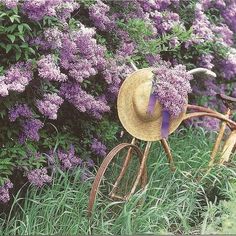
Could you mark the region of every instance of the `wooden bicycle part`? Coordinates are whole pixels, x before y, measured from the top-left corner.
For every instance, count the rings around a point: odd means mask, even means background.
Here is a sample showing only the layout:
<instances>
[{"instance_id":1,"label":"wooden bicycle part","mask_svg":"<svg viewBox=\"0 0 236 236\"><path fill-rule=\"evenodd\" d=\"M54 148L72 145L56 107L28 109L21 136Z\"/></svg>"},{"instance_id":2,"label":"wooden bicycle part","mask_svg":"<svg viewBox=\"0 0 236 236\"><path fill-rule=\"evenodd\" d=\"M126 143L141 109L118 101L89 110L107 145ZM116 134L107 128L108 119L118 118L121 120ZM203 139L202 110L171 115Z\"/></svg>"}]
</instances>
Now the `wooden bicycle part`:
<instances>
[{"instance_id":1,"label":"wooden bicycle part","mask_svg":"<svg viewBox=\"0 0 236 236\"><path fill-rule=\"evenodd\" d=\"M120 197L119 196L115 194L115 192L118 186L126 171L128 167L132 153L132 147L130 147L126 156L124 160L120 174L117 179L111 191L108 195L112 198L116 198L120 199ZM131 144L135 145L135 140L137 139L133 138L131 142Z\"/></svg>"},{"instance_id":2,"label":"wooden bicycle part","mask_svg":"<svg viewBox=\"0 0 236 236\"><path fill-rule=\"evenodd\" d=\"M215 144L211 155L211 160L209 164L209 168L214 163L215 157L218 150L223 137L224 132L226 128L227 125L232 131L228 139L227 139L223 148L222 155L220 161L221 164L229 160L230 155L232 152L236 143L236 133L235 135L236 129L236 122L232 121L229 117L230 113L230 108L228 108L227 113L224 115L218 112L212 110L208 108L200 107L201 106L188 105L188 108L198 110L197 112L193 112L186 114L184 120L197 117L206 116L216 118L222 121L222 124Z\"/></svg>"},{"instance_id":3,"label":"wooden bicycle part","mask_svg":"<svg viewBox=\"0 0 236 236\"><path fill-rule=\"evenodd\" d=\"M142 182L141 178L143 175L144 179L147 179L147 173L145 173L146 171L146 163L148 156L149 152L152 142L148 141L146 145L142 160L138 174L134 184L130 192L127 196L126 200L128 200L132 194L134 194L135 191L141 179L142 184L143 184L143 180Z\"/></svg>"},{"instance_id":4,"label":"wooden bicycle part","mask_svg":"<svg viewBox=\"0 0 236 236\"><path fill-rule=\"evenodd\" d=\"M166 139L162 139L160 140L163 147L167 156L168 162L169 162L171 171L175 171L176 169L176 167L175 167L173 158L170 148Z\"/></svg>"},{"instance_id":5,"label":"wooden bicycle part","mask_svg":"<svg viewBox=\"0 0 236 236\"><path fill-rule=\"evenodd\" d=\"M220 144L223 138L223 137L227 124L225 121L223 121L220 128L219 133L218 135L212 151L211 156L211 161L209 162L209 166L212 166L215 160L216 155L219 149ZM231 114L231 110L229 109L228 109L225 115L227 119L228 117L229 119L230 112Z\"/></svg>"},{"instance_id":6,"label":"wooden bicycle part","mask_svg":"<svg viewBox=\"0 0 236 236\"><path fill-rule=\"evenodd\" d=\"M233 131L232 131L225 143L225 144L222 151L222 155L220 159L220 164L224 164L222 163L230 161L229 160L229 158L236 143L236 130L235 130Z\"/></svg>"},{"instance_id":7,"label":"wooden bicycle part","mask_svg":"<svg viewBox=\"0 0 236 236\"><path fill-rule=\"evenodd\" d=\"M187 107L187 109L191 109L203 112L207 112L216 114L220 114L220 115L222 114L218 112L209 108L196 105L194 105L188 104Z\"/></svg>"},{"instance_id":8,"label":"wooden bicycle part","mask_svg":"<svg viewBox=\"0 0 236 236\"><path fill-rule=\"evenodd\" d=\"M207 116L219 119L226 122L229 127L230 125L230 128L234 128L235 130L236 126L236 122L235 122L230 119L225 117L226 116L221 114L210 112L192 112L194 113L190 113L186 114L183 120L186 120L192 118L204 116Z\"/></svg>"},{"instance_id":9,"label":"wooden bicycle part","mask_svg":"<svg viewBox=\"0 0 236 236\"><path fill-rule=\"evenodd\" d=\"M143 154L142 152L136 145L128 143L123 143L116 146L116 147L111 150L105 158L100 167L98 170L97 174L93 183L92 188L90 192L90 194L88 206L88 215L91 216L97 193L103 177L106 170L113 159L120 151L126 148L131 148L135 151L139 158L141 162L142 165L143 161ZM144 179L142 182L141 180L141 184L145 183Z\"/></svg>"},{"instance_id":10,"label":"wooden bicycle part","mask_svg":"<svg viewBox=\"0 0 236 236\"><path fill-rule=\"evenodd\" d=\"M227 124L224 120L221 125L220 130L215 143L211 154L211 160L209 164L210 167L213 163L214 163L216 155L219 149L221 141L222 141L224 134ZM225 115L226 118L229 118L231 111L232 110L228 109Z\"/></svg>"}]
</instances>

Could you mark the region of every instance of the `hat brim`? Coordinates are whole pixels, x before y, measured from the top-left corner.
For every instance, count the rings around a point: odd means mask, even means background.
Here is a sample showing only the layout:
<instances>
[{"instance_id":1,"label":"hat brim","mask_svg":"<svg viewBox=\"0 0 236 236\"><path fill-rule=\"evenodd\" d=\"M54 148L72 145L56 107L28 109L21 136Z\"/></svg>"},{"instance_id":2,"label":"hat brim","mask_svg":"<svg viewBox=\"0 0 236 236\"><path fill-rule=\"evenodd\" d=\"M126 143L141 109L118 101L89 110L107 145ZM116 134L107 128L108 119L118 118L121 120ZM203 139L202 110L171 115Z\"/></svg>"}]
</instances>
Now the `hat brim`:
<instances>
[{"instance_id":1,"label":"hat brim","mask_svg":"<svg viewBox=\"0 0 236 236\"><path fill-rule=\"evenodd\" d=\"M118 115L121 122L126 131L134 137L141 140L148 141L156 141L162 139L161 135L162 117L161 115L157 120L151 121L143 121L136 113L133 104L133 95L136 88L141 84L149 81L151 82L153 77L152 68L141 69L136 71L127 77L123 83L119 91L117 102ZM169 134L173 133L179 126L183 120L186 113L187 103L182 112L178 117L170 119ZM150 88L149 94L151 91L151 85Z\"/></svg>"}]
</instances>

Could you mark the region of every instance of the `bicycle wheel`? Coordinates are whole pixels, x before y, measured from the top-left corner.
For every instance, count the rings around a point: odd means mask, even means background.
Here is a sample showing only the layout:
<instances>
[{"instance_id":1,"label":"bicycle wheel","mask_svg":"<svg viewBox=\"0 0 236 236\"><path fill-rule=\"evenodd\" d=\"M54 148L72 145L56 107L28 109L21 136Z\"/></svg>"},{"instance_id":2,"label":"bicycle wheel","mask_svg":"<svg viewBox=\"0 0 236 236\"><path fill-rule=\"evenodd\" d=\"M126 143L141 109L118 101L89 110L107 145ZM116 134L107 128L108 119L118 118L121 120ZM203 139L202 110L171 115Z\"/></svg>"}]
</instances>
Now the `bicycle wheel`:
<instances>
[{"instance_id":1,"label":"bicycle wheel","mask_svg":"<svg viewBox=\"0 0 236 236\"><path fill-rule=\"evenodd\" d=\"M122 143L111 150L109 154L105 158L100 167L98 171L91 189L89 201L88 210L89 215L91 215L96 198L97 192L102 197L108 198L114 200L122 200L124 201L128 199L130 191L133 189L135 182L137 182L137 177L140 170L140 164L143 158L143 154L141 150L136 145L127 143ZM144 188L147 182L147 178L146 167L145 167L142 174L138 180L138 184L137 188Z\"/></svg>"}]
</instances>

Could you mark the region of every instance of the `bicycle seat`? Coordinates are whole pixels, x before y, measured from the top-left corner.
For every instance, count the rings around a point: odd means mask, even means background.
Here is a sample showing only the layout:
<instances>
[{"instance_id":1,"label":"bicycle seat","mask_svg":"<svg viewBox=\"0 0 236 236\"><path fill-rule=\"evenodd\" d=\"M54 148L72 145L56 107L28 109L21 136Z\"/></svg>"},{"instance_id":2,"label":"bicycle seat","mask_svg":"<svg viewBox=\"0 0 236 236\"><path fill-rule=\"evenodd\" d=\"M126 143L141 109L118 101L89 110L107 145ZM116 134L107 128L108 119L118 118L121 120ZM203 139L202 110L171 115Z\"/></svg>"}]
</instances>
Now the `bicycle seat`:
<instances>
[{"instance_id":1,"label":"bicycle seat","mask_svg":"<svg viewBox=\"0 0 236 236\"><path fill-rule=\"evenodd\" d=\"M226 107L231 109L235 109L236 105L236 97L234 97L228 96L224 94L216 94L216 97L219 99L221 99Z\"/></svg>"}]
</instances>

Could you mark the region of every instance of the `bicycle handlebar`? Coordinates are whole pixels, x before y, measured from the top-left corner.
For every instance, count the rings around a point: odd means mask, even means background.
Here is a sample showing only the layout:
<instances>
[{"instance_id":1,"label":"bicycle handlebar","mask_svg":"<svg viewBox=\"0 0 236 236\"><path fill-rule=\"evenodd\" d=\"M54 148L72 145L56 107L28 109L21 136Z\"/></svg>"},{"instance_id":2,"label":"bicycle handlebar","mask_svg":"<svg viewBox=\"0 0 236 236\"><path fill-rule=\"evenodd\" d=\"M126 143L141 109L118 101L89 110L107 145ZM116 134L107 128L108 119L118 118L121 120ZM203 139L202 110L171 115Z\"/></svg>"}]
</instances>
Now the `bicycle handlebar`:
<instances>
[{"instance_id":1,"label":"bicycle handlebar","mask_svg":"<svg viewBox=\"0 0 236 236\"><path fill-rule=\"evenodd\" d=\"M203 73L205 74L208 75L215 77L216 77L216 74L212 71L206 68L196 68L194 69L193 69L187 72L188 73L194 75L192 74ZM130 63L132 67L136 72L138 69L132 60L131 62L130 60Z\"/></svg>"},{"instance_id":2,"label":"bicycle handlebar","mask_svg":"<svg viewBox=\"0 0 236 236\"><path fill-rule=\"evenodd\" d=\"M193 69L187 72L188 73L194 75L192 74L201 73L205 73L206 75L210 75L214 77L216 77L216 74L212 71L208 69L204 68L197 68Z\"/></svg>"}]
</instances>

